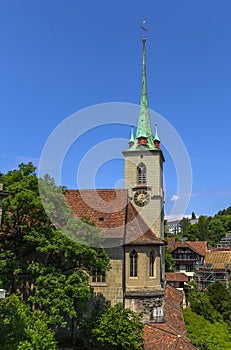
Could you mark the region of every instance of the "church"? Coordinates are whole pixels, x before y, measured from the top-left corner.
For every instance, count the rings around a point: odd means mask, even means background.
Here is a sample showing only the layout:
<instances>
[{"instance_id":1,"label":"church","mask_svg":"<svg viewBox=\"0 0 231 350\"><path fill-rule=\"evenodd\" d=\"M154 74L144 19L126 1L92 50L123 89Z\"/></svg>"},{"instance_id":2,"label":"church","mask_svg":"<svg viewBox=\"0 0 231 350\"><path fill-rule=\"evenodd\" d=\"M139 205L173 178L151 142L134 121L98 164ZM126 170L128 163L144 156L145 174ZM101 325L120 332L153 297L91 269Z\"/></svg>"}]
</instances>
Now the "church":
<instances>
[{"instance_id":1,"label":"church","mask_svg":"<svg viewBox=\"0 0 231 350\"><path fill-rule=\"evenodd\" d=\"M142 312L144 316L144 322L155 321L163 322L164 316L164 294L165 290L164 281L164 223L164 216L163 205L164 201L163 180L163 167L164 157L160 147L160 140L156 129L154 138L152 134L148 106L146 74L146 38L142 37L142 87L140 109L136 134L132 130L130 139L128 143L128 149L123 151L124 159L124 180L126 189L120 190L109 189L103 190L70 190L66 195L67 202L77 217L87 216L101 231L105 239L105 243L111 262L111 269L106 276L94 276L91 283L95 293L100 293L113 305L118 302L124 302L126 307L138 312ZM94 209L88 204L94 202Z\"/></svg>"},{"instance_id":2,"label":"church","mask_svg":"<svg viewBox=\"0 0 231 350\"><path fill-rule=\"evenodd\" d=\"M165 283L164 240L164 204L163 171L164 157L161 147L161 142L158 135L157 126L153 136L151 126L148 105L146 70L146 39L143 35L142 42L142 83L140 109L137 118L136 133L132 128L127 150L121 150L124 157L124 189L70 190L65 194L65 199L77 218L86 217L98 228L104 239L104 246L110 258L111 269L104 276L96 273L91 279L90 284L94 294L102 296L113 305L120 302L135 312L142 313L145 326L144 331L145 349L196 349L187 338L182 311L182 292Z\"/></svg>"}]
</instances>

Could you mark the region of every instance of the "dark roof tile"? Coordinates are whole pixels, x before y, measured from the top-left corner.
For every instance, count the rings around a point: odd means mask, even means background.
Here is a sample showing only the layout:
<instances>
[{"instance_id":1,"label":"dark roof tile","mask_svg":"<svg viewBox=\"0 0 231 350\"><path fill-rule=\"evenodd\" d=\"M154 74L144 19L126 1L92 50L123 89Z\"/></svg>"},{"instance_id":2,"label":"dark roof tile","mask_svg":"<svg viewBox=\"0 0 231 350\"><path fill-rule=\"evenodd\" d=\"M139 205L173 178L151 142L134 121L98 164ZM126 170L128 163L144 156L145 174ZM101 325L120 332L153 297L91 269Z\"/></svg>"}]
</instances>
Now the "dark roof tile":
<instances>
[{"instance_id":1,"label":"dark roof tile","mask_svg":"<svg viewBox=\"0 0 231 350\"><path fill-rule=\"evenodd\" d=\"M203 241L177 241L176 242L175 237L170 237L168 240L168 246L172 252L176 250L178 248L189 248L192 250L196 253L204 257L207 251L208 251L207 246L207 242Z\"/></svg>"}]
</instances>

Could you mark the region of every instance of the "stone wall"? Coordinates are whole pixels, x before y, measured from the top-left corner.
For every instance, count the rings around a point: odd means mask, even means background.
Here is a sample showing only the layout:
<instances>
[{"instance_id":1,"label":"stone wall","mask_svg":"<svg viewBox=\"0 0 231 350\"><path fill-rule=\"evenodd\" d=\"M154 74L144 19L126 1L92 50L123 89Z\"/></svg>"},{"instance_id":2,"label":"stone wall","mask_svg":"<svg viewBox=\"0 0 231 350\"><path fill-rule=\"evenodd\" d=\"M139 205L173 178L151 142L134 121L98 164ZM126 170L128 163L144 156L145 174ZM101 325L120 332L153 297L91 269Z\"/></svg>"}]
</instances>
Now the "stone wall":
<instances>
[{"instance_id":1,"label":"stone wall","mask_svg":"<svg viewBox=\"0 0 231 350\"><path fill-rule=\"evenodd\" d=\"M93 289L95 295L103 295L106 300L110 301L112 306L119 302L123 302L123 247L121 246L119 247L111 248L106 250L110 258L110 262L111 268L107 273L105 282L91 282L91 286Z\"/></svg>"}]
</instances>

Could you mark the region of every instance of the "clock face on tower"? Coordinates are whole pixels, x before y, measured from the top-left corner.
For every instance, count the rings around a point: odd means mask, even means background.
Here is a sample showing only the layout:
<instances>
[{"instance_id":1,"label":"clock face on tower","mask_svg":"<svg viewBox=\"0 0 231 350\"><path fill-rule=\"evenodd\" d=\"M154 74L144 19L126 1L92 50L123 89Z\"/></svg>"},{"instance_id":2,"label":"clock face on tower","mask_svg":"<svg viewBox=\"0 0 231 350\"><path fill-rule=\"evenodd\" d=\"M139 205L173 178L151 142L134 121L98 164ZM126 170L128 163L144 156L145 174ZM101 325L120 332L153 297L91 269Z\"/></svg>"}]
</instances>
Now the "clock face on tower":
<instances>
[{"instance_id":1,"label":"clock face on tower","mask_svg":"<svg viewBox=\"0 0 231 350\"><path fill-rule=\"evenodd\" d=\"M147 205L150 199L150 197L146 190L142 189L141 190L137 190L134 195L134 200L135 204L141 207L146 205L146 203Z\"/></svg>"}]
</instances>

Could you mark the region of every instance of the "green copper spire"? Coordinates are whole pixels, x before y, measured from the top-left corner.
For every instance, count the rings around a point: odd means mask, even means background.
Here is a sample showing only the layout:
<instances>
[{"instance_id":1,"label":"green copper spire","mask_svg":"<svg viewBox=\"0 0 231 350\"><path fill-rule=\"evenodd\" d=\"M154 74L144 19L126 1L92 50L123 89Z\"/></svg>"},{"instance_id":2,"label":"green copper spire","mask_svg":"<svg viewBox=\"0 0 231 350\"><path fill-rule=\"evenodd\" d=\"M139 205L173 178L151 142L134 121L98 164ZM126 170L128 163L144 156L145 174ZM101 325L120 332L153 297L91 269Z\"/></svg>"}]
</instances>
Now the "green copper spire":
<instances>
[{"instance_id":1,"label":"green copper spire","mask_svg":"<svg viewBox=\"0 0 231 350\"><path fill-rule=\"evenodd\" d=\"M146 71L146 46L145 48L146 39L144 36L142 39L143 44L142 57L142 90L141 95L140 110L139 115L138 126L136 134L136 139L143 137L147 139L147 149L152 149L154 148L151 128L150 119L148 108L147 84Z\"/></svg>"},{"instance_id":2,"label":"green copper spire","mask_svg":"<svg viewBox=\"0 0 231 350\"><path fill-rule=\"evenodd\" d=\"M158 134L157 128L157 124L155 124L156 129L155 130L155 134L153 139L155 142L155 140L160 142L160 140Z\"/></svg>"}]
</instances>

